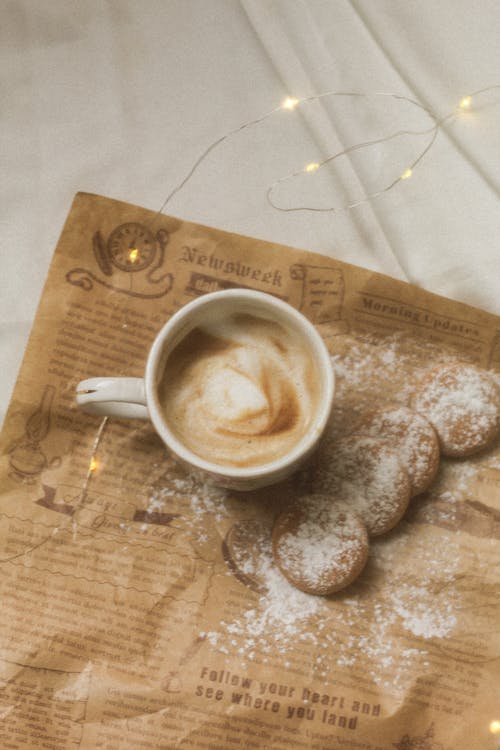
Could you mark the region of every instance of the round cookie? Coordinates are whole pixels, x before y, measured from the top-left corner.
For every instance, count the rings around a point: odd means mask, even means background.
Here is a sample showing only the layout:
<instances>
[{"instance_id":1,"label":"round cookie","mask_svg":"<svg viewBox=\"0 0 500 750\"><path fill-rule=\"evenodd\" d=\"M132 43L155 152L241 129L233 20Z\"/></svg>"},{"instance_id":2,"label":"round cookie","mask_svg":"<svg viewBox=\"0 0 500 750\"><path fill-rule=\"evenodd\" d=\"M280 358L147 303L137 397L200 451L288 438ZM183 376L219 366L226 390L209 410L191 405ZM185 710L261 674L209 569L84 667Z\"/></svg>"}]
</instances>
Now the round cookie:
<instances>
[{"instance_id":1,"label":"round cookie","mask_svg":"<svg viewBox=\"0 0 500 750\"><path fill-rule=\"evenodd\" d=\"M324 443L318 455L313 478L313 491L340 497L363 521L370 536L378 536L391 530L403 516L407 508L411 494L411 488L409 476L397 454L387 441L369 436L356 434L334 441Z\"/></svg>"},{"instance_id":2,"label":"round cookie","mask_svg":"<svg viewBox=\"0 0 500 750\"><path fill-rule=\"evenodd\" d=\"M499 433L500 427L500 392L494 380L487 372L472 365L457 363L451 363L434 368L427 373L417 387L412 398L412 407L430 421L437 433L442 454L451 457L465 457L477 453L490 445Z\"/></svg>"},{"instance_id":3,"label":"round cookie","mask_svg":"<svg viewBox=\"0 0 500 750\"><path fill-rule=\"evenodd\" d=\"M404 406L393 405L381 408L367 415L360 423L357 428L357 432L386 440L396 451L409 476L411 488L411 496L419 495L431 485L438 471L440 454L438 437L431 423L422 415Z\"/></svg>"},{"instance_id":4,"label":"round cookie","mask_svg":"<svg viewBox=\"0 0 500 750\"><path fill-rule=\"evenodd\" d=\"M278 517L274 525L272 539L274 560L279 569L292 585L307 593L317 595L329 595L346 587L358 577L366 564L369 546L366 528L360 519L348 509L332 501L329 497L317 494L305 497L302 504L297 503Z\"/></svg>"}]
</instances>

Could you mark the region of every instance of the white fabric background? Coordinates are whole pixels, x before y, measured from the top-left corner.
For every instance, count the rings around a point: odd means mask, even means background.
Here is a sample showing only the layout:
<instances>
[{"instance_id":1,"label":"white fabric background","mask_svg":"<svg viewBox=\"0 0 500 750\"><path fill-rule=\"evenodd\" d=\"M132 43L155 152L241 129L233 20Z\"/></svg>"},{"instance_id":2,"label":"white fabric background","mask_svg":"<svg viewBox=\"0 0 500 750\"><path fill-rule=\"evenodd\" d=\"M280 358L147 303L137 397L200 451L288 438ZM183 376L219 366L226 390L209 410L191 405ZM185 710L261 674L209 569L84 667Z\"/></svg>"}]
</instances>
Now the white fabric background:
<instances>
[{"instance_id":1,"label":"white fabric background","mask_svg":"<svg viewBox=\"0 0 500 750\"><path fill-rule=\"evenodd\" d=\"M413 97L440 116L449 113L465 93L500 83L500 5L494 0L247 0L0 0L1 149L0 220L1 230L0 361L3 377L0 393L0 422L4 415L27 340L50 260L75 192L95 192L156 210L208 145L232 129L275 108L288 95L303 97L327 91L393 92ZM386 194L347 213L276 212L265 200L266 189L278 178L345 147L403 127L422 128L429 124L416 108L380 97L351 101L333 97L291 113L280 112L262 124L228 140L212 153L188 184L168 203L167 214L312 250L403 278L431 290L500 314L500 282L497 259L500 230L500 89L479 99L477 109L448 123L412 177ZM280 187L280 197L300 204L341 205L401 173L422 141L398 139L378 149L366 150L334 163L334 168Z\"/></svg>"}]
</instances>

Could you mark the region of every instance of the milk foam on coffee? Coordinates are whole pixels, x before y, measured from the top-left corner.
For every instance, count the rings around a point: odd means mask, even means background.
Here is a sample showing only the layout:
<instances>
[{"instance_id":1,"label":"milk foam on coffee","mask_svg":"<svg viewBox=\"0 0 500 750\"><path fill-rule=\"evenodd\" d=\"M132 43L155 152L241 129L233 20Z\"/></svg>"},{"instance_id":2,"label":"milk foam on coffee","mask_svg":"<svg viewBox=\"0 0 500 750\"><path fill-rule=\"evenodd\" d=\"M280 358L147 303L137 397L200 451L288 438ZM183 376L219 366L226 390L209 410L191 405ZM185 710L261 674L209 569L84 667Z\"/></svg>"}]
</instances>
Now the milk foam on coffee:
<instances>
[{"instance_id":1,"label":"milk foam on coffee","mask_svg":"<svg viewBox=\"0 0 500 750\"><path fill-rule=\"evenodd\" d=\"M159 389L159 397L164 416L174 435L191 451L210 462L230 466L254 466L271 462L287 453L306 433L316 413L320 396L320 381L308 345L298 333L277 322L244 313L194 328L170 353Z\"/></svg>"}]
</instances>

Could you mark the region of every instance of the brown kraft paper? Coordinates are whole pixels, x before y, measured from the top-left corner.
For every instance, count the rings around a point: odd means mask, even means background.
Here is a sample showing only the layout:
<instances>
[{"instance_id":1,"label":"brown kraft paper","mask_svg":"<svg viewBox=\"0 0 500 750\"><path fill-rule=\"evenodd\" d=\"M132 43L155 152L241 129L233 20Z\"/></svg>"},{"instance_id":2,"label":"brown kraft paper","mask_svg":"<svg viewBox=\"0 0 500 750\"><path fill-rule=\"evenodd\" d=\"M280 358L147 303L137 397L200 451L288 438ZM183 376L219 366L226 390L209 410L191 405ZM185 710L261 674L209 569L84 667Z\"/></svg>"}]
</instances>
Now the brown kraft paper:
<instances>
[{"instance_id":1,"label":"brown kraft paper","mask_svg":"<svg viewBox=\"0 0 500 750\"><path fill-rule=\"evenodd\" d=\"M99 196L77 194L58 243L1 436L0 581L0 746L5 750L233 749L487 750L496 746L489 724L499 716L500 459L498 445L476 457L460 461L443 460L432 489L414 500L396 530L371 542L369 563L358 580L344 591L326 598L308 596L286 586L257 537L298 489L295 478L281 486L246 494L207 487L174 464L148 422L95 417L76 409L75 385L94 375L142 376L150 343L167 318L183 304L203 293L241 286L272 293L293 304L316 324L331 353L338 388L330 430L339 435L348 433L356 417L384 402L408 403L416 380L432 364L452 360L472 362L495 373L500 370L500 318L415 287L320 255L192 224Z\"/></svg>"}]
</instances>

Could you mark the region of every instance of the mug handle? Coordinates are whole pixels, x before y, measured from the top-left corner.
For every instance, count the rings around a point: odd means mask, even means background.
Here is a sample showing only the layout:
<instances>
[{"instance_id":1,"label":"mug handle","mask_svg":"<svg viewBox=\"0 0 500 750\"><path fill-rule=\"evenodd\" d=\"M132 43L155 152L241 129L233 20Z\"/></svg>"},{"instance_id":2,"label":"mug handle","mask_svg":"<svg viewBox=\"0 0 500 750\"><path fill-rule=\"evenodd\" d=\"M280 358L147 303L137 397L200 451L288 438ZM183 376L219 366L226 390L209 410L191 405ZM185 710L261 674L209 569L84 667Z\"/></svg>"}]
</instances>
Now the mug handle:
<instances>
[{"instance_id":1,"label":"mug handle","mask_svg":"<svg viewBox=\"0 0 500 750\"><path fill-rule=\"evenodd\" d=\"M96 377L84 380L79 383L76 388L76 404L88 413L104 416L110 416L120 418L130 418L149 419L150 417L147 405L143 378Z\"/></svg>"}]
</instances>

